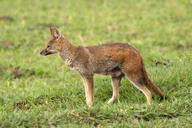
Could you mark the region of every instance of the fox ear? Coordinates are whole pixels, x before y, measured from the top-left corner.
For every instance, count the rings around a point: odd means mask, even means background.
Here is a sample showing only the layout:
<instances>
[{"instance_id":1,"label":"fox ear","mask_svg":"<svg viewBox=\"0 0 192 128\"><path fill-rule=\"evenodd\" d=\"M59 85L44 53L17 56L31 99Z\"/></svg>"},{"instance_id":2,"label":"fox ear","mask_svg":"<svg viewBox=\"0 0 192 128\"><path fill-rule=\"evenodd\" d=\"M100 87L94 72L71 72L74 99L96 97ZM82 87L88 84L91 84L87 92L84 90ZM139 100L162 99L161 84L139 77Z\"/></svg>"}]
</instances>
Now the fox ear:
<instances>
[{"instance_id":1,"label":"fox ear","mask_svg":"<svg viewBox=\"0 0 192 128\"><path fill-rule=\"evenodd\" d=\"M51 36L55 39L57 39L61 36L59 32L56 28L50 28L50 32Z\"/></svg>"}]
</instances>

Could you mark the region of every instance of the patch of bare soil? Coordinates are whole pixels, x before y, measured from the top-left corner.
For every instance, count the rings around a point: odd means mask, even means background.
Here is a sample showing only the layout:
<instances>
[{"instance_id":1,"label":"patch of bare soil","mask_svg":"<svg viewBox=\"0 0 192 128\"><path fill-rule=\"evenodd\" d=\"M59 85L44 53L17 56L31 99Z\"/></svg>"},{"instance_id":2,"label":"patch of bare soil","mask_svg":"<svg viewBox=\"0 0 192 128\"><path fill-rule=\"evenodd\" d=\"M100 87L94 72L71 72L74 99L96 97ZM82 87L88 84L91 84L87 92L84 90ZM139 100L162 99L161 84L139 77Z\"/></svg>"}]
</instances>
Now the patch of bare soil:
<instances>
[{"instance_id":1,"label":"patch of bare soil","mask_svg":"<svg viewBox=\"0 0 192 128\"><path fill-rule=\"evenodd\" d=\"M182 49L188 49L192 48L192 43L188 43L187 45L182 45L180 44L176 45L175 49L179 50Z\"/></svg>"},{"instance_id":2,"label":"patch of bare soil","mask_svg":"<svg viewBox=\"0 0 192 128\"><path fill-rule=\"evenodd\" d=\"M26 106L27 109L30 109L31 107L31 106L28 101L24 101L16 103L15 104L14 106L20 109L22 109Z\"/></svg>"},{"instance_id":3,"label":"patch of bare soil","mask_svg":"<svg viewBox=\"0 0 192 128\"><path fill-rule=\"evenodd\" d=\"M155 66L160 65L168 65L168 62L164 62L155 60L151 61L153 62L153 64L157 65Z\"/></svg>"},{"instance_id":4,"label":"patch of bare soil","mask_svg":"<svg viewBox=\"0 0 192 128\"><path fill-rule=\"evenodd\" d=\"M0 69L1 71L5 71L8 70L8 67L4 65L0 65Z\"/></svg>"},{"instance_id":5,"label":"patch of bare soil","mask_svg":"<svg viewBox=\"0 0 192 128\"><path fill-rule=\"evenodd\" d=\"M51 78L51 76L47 74L43 75L43 78Z\"/></svg>"},{"instance_id":6,"label":"patch of bare soil","mask_svg":"<svg viewBox=\"0 0 192 128\"><path fill-rule=\"evenodd\" d=\"M188 44L187 43L186 48L192 48L192 44Z\"/></svg>"},{"instance_id":7,"label":"patch of bare soil","mask_svg":"<svg viewBox=\"0 0 192 128\"><path fill-rule=\"evenodd\" d=\"M26 75L31 76L35 75L35 71L28 69L20 69L20 67L15 67L13 71L11 72L11 76L14 78L21 78L21 77Z\"/></svg>"},{"instance_id":8,"label":"patch of bare soil","mask_svg":"<svg viewBox=\"0 0 192 128\"><path fill-rule=\"evenodd\" d=\"M139 114L134 116L135 118L139 120L143 120L148 121L153 120L157 118L168 118L166 119L176 118L182 115L179 114L177 113L172 113L158 114L157 115L152 113L147 115L148 114L145 115L141 113Z\"/></svg>"},{"instance_id":9,"label":"patch of bare soil","mask_svg":"<svg viewBox=\"0 0 192 128\"><path fill-rule=\"evenodd\" d=\"M1 65L0 66L0 71L7 71L5 70L10 69L10 77L16 79L16 78L29 77L33 76L38 75L38 74L39 73L34 70L26 68L21 68L20 66L16 66L10 65L9 67ZM51 76L47 73L43 73L45 74L41 74L40 77L45 78L51 78Z\"/></svg>"},{"instance_id":10,"label":"patch of bare soil","mask_svg":"<svg viewBox=\"0 0 192 128\"><path fill-rule=\"evenodd\" d=\"M0 20L3 20L14 21L14 18L9 16L0 16Z\"/></svg>"},{"instance_id":11,"label":"patch of bare soil","mask_svg":"<svg viewBox=\"0 0 192 128\"><path fill-rule=\"evenodd\" d=\"M10 46L14 46L15 43L10 41L7 42L6 41L4 45L8 47Z\"/></svg>"},{"instance_id":12,"label":"patch of bare soil","mask_svg":"<svg viewBox=\"0 0 192 128\"><path fill-rule=\"evenodd\" d=\"M0 41L0 47L3 46L1 47L6 48L12 47L16 44L12 41Z\"/></svg>"}]
</instances>

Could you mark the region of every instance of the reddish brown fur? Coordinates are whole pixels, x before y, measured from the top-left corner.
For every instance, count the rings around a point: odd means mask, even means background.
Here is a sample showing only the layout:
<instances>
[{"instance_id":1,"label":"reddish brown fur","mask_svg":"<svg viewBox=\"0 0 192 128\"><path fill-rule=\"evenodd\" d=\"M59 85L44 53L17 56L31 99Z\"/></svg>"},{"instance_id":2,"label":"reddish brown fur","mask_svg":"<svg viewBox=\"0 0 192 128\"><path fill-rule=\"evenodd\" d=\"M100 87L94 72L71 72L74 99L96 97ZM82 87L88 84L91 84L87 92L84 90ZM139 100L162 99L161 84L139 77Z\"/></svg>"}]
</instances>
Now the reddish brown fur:
<instances>
[{"instance_id":1,"label":"reddish brown fur","mask_svg":"<svg viewBox=\"0 0 192 128\"><path fill-rule=\"evenodd\" d=\"M152 97L150 92L147 87L151 88L153 91L162 97L166 97L152 82L148 77L144 65L142 58L140 54L137 50L126 43L108 43L96 46L78 47L72 44L54 28L50 28L51 36L51 40L49 40L47 45L45 49L40 53L43 55L48 55L54 53L58 53L64 61L71 69L80 74L84 83L87 104L90 108L92 106L94 97L93 96L93 76L95 73L98 74L111 75L112 78L113 96L107 103L112 103L118 99L119 95L119 85L122 77L125 76L140 90L144 93L146 97L149 105Z\"/></svg>"}]
</instances>

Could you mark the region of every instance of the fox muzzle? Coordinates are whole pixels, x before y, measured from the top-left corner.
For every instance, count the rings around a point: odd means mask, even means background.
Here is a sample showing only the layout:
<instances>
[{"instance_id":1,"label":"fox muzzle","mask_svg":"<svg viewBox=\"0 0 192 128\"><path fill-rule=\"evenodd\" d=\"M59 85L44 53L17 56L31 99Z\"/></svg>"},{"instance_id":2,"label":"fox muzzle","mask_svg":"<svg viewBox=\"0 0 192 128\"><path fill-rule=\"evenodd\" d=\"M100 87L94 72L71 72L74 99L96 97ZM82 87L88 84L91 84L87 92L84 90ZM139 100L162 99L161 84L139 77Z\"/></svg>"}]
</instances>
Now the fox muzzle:
<instances>
[{"instance_id":1,"label":"fox muzzle","mask_svg":"<svg viewBox=\"0 0 192 128\"><path fill-rule=\"evenodd\" d=\"M40 53L41 55L46 56L51 54L53 53L45 50L42 50Z\"/></svg>"},{"instance_id":2,"label":"fox muzzle","mask_svg":"<svg viewBox=\"0 0 192 128\"><path fill-rule=\"evenodd\" d=\"M43 50L39 53L44 56L45 56L56 53L57 52L52 51L48 51L44 49L45 50Z\"/></svg>"}]
</instances>

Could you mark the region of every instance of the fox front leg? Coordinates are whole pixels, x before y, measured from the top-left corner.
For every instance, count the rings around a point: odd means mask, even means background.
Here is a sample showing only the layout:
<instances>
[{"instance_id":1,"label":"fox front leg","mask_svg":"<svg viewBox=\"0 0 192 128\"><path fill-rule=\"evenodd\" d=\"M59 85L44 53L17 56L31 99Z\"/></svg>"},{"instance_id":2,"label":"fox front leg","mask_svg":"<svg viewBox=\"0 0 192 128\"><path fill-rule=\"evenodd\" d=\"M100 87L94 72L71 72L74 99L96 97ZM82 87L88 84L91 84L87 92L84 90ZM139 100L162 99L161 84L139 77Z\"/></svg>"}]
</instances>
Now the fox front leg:
<instances>
[{"instance_id":1,"label":"fox front leg","mask_svg":"<svg viewBox=\"0 0 192 128\"><path fill-rule=\"evenodd\" d=\"M112 98L106 103L109 104L110 104L116 101L119 97L119 87L121 79L122 78L116 78L112 77L111 84L112 82L113 93Z\"/></svg>"},{"instance_id":2,"label":"fox front leg","mask_svg":"<svg viewBox=\"0 0 192 128\"><path fill-rule=\"evenodd\" d=\"M89 108L93 105L94 97L93 92L94 94L93 85L94 87L93 82L93 76L82 76L82 78L84 85L85 90L86 102Z\"/></svg>"}]
</instances>

